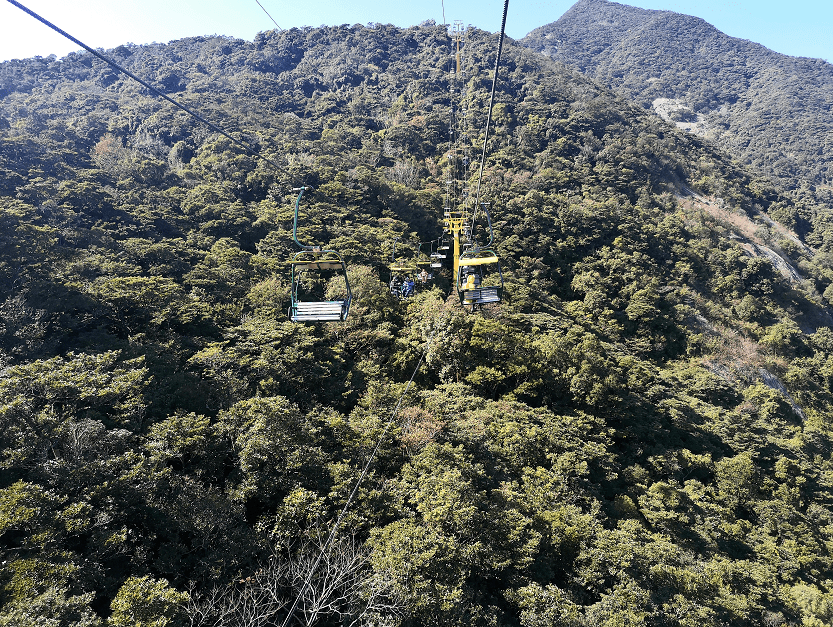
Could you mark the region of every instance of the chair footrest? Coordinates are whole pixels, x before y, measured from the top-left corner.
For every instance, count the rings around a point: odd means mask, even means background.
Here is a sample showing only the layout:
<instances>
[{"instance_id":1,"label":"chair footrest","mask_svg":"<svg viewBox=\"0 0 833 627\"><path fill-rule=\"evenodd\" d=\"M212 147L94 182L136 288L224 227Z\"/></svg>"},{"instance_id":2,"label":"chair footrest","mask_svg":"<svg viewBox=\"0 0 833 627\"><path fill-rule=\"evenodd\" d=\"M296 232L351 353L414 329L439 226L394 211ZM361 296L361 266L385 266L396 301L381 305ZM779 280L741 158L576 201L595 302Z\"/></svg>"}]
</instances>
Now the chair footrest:
<instances>
[{"instance_id":1,"label":"chair footrest","mask_svg":"<svg viewBox=\"0 0 833 627\"><path fill-rule=\"evenodd\" d=\"M333 315L329 314L325 315L307 314L299 314L291 317L291 322L317 322L338 321L342 320L341 314L335 314Z\"/></svg>"}]
</instances>

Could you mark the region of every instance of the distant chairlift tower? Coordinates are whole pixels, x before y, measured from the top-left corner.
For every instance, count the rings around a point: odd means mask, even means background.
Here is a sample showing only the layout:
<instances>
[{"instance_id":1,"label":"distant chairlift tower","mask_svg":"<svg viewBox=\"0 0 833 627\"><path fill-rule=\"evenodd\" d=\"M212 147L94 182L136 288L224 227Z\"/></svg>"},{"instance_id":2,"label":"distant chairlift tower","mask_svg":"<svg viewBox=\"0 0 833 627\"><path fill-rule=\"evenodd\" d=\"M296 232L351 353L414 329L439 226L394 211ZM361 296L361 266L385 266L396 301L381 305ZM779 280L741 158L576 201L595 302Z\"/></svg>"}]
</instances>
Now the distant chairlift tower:
<instances>
[{"instance_id":1,"label":"distant chairlift tower","mask_svg":"<svg viewBox=\"0 0 833 627\"><path fill-rule=\"evenodd\" d=\"M454 241L454 273L457 293L462 304L476 311L487 305L501 302L504 283L499 259L493 248L494 233L487 203L480 202L480 185L482 178L505 29L505 23L509 0L505 0L501 30L483 140L480 170L474 202L469 191L468 150L471 143L468 136L468 105L466 97L465 56L468 30L459 22L455 22L451 32L455 61L449 83L451 94L451 120L449 157L452 161L448 170L450 174L447 184L446 205L444 209L444 233L450 234ZM489 239L487 244L481 247L475 239L474 226L480 211L487 222ZM461 254L461 238L465 249Z\"/></svg>"},{"instance_id":2,"label":"distant chairlift tower","mask_svg":"<svg viewBox=\"0 0 833 627\"><path fill-rule=\"evenodd\" d=\"M453 241L453 277L458 275L462 239L464 244L468 242L471 234L470 214L468 210L469 192L468 182L470 161L466 96L467 81L465 67L466 41L467 29L462 21L456 20L450 30L453 58L449 74L450 108L449 130L450 146L446 158L450 161L449 177L446 181L446 191L444 213L444 233L450 235Z\"/></svg>"}]
</instances>

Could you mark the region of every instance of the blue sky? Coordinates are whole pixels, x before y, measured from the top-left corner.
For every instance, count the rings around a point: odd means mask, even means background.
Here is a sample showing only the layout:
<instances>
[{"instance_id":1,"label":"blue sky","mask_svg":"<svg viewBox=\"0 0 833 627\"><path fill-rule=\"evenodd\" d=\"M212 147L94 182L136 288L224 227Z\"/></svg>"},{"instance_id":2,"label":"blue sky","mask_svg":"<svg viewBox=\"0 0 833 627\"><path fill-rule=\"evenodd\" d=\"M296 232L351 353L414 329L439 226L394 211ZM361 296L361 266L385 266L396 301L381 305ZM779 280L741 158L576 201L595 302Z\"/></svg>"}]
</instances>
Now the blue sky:
<instances>
[{"instance_id":1,"label":"blue sky","mask_svg":"<svg viewBox=\"0 0 833 627\"><path fill-rule=\"evenodd\" d=\"M251 40L256 33L275 27L255 0L18 0L90 46L108 48L129 42L138 44L167 41L193 35L224 34ZM664 9L701 17L729 35L755 41L784 54L822 58L833 62L833 0L823 0L633 0L625 4L653 9ZM446 21L460 20L491 31L499 30L503 4L502 0L438 0L410 2L384 0L259 0L282 28L309 25L380 22L408 26L430 18L442 23L444 6ZM35 56L64 55L78 48L4 0L0 0L0 61ZM521 38L532 29L556 20L573 4L574 0L510 0L507 33L514 38Z\"/></svg>"}]
</instances>

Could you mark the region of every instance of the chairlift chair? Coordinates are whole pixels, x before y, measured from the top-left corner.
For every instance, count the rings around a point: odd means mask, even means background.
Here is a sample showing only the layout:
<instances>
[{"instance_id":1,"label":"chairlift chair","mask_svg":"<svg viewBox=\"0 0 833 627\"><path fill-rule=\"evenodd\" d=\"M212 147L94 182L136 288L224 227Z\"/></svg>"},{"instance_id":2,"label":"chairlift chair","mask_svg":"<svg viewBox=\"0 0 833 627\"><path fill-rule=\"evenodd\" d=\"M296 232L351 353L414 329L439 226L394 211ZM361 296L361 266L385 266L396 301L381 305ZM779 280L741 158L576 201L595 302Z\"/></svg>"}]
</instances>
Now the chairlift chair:
<instances>
[{"instance_id":1,"label":"chairlift chair","mask_svg":"<svg viewBox=\"0 0 833 627\"><path fill-rule=\"evenodd\" d=\"M432 243L431 251L429 255L432 262L432 267L441 267L441 260L448 258L445 252L440 252L441 247L443 247L442 239L437 241L436 249L434 249L433 242ZM438 266L433 265L436 263L440 265Z\"/></svg>"},{"instance_id":2,"label":"chairlift chair","mask_svg":"<svg viewBox=\"0 0 833 627\"><path fill-rule=\"evenodd\" d=\"M471 307L471 312L481 309L483 305L498 303L502 300L504 284L500 262L496 252L491 248L494 238L490 215L486 206L482 205L488 224L490 237L488 245L483 248L473 245L462 252L460 256L456 281L456 287L461 304Z\"/></svg>"},{"instance_id":3,"label":"chairlift chair","mask_svg":"<svg viewBox=\"0 0 833 627\"><path fill-rule=\"evenodd\" d=\"M416 287L416 278L418 269L417 262L410 260L396 260L396 242L400 239L395 237L393 244L392 263L388 266L391 272L391 276L390 289L391 293L401 299L413 297ZM396 280L401 277L399 281Z\"/></svg>"},{"instance_id":4,"label":"chairlift chair","mask_svg":"<svg viewBox=\"0 0 833 627\"><path fill-rule=\"evenodd\" d=\"M427 244L429 247L429 254L431 242L420 242L417 253L417 257L416 262L417 266L422 267L430 267L432 262L430 255L422 251L423 246Z\"/></svg>"},{"instance_id":5,"label":"chairlift chair","mask_svg":"<svg viewBox=\"0 0 833 627\"><path fill-rule=\"evenodd\" d=\"M464 306L471 306L471 311L481 308L485 304L499 303L502 299L503 289L503 278L500 263L497 255L492 249L482 248L472 248L460 254L457 278L457 290L460 301Z\"/></svg>"},{"instance_id":6,"label":"chairlift chair","mask_svg":"<svg viewBox=\"0 0 833 627\"><path fill-rule=\"evenodd\" d=\"M421 285L424 286L434 278L433 267L434 269L434 261L429 255L421 250L424 245L428 245L430 250L431 242L420 242L418 250L418 256L416 261L419 271L417 278L419 279Z\"/></svg>"},{"instance_id":7,"label":"chairlift chair","mask_svg":"<svg viewBox=\"0 0 833 627\"><path fill-rule=\"evenodd\" d=\"M290 261L291 299L288 315L291 322L320 322L343 321L347 318L352 298L345 262L336 251L323 249L319 246L301 244L297 238L297 229L299 205L304 192L308 186L292 190L300 192L296 200L293 230L293 239L302 250L294 254ZM329 276L343 276L345 291L342 298L334 300L327 300L324 295L323 283ZM322 284L320 294L316 294L314 299L310 289L305 289L309 283Z\"/></svg>"}]
</instances>

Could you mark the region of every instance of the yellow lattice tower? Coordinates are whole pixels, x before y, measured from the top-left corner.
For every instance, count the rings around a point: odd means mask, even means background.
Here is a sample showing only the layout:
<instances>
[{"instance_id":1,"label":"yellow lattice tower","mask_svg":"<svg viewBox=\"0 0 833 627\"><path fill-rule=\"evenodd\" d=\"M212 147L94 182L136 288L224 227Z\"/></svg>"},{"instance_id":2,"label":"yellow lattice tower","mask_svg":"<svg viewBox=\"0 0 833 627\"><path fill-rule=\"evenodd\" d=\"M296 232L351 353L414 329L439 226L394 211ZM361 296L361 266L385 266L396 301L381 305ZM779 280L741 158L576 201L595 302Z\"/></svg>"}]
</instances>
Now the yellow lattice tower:
<instances>
[{"instance_id":1,"label":"yellow lattice tower","mask_svg":"<svg viewBox=\"0 0 833 627\"><path fill-rule=\"evenodd\" d=\"M453 210L452 206L459 200L460 186L466 187L464 171L462 181L455 179L459 167L460 149L459 143L463 133L459 118L455 118L455 126L452 130L454 138L452 152L455 162L452 168L453 175L447 183L449 187L444 215L444 232L453 238L453 265L454 277L458 273L461 248L461 235L465 235L465 227L467 219L466 204L463 205L463 210ZM455 66L450 80L452 91L452 108L456 98L461 97L463 90L461 84L464 80L463 54L465 46L466 28L462 20L456 20L452 27L451 33Z\"/></svg>"}]
</instances>

